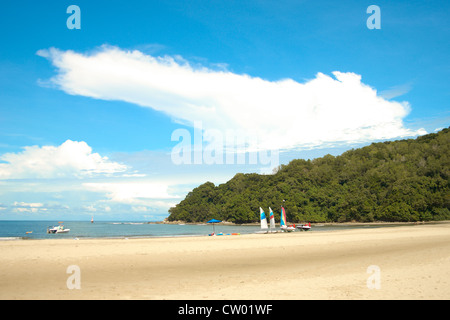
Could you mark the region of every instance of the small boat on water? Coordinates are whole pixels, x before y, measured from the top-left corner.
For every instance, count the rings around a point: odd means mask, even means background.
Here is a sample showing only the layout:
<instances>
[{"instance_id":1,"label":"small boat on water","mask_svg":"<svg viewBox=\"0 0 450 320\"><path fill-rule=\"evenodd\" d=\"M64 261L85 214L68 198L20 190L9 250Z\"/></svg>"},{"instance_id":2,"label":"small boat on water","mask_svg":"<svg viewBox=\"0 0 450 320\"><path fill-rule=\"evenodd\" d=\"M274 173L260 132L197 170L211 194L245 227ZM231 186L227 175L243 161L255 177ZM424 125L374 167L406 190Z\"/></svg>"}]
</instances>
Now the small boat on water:
<instances>
[{"instance_id":1,"label":"small boat on water","mask_svg":"<svg viewBox=\"0 0 450 320\"><path fill-rule=\"evenodd\" d=\"M267 219L264 211L260 206L260 215L261 231L255 232L258 233L268 233L287 232L291 232L296 231L297 227L296 229L295 223L294 225L287 225L286 213L283 205L281 208L281 213L280 230L276 230L275 227L275 220L273 212L271 208L269 206L270 214L269 216L270 220L270 228L268 228Z\"/></svg>"},{"instance_id":2,"label":"small boat on water","mask_svg":"<svg viewBox=\"0 0 450 320\"><path fill-rule=\"evenodd\" d=\"M261 231L255 233L262 233L285 232L293 232L297 230L303 231L307 231L311 229L311 223L306 223L296 226L295 224L291 225L287 225L286 210L285 212L284 203L281 207L281 213L280 230L275 230L275 221L273 211L269 206L270 216L270 230L268 227L266 215L263 209L260 206L260 215Z\"/></svg>"},{"instance_id":3,"label":"small boat on water","mask_svg":"<svg viewBox=\"0 0 450 320\"><path fill-rule=\"evenodd\" d=\"M260 217L261 229L266 230L268 229L268 226L266 216L264 211L260 206Z\"/></svg>"},{"instance_id":4,"label":"small boat on water","mask_svg":"<svg viewBox=\"0 0 450 320\"><path fill-rule=\"evenodd\" d=\"M282 232L282 230L276 230L275 223L275 219L273 211L269 206L269 208L270 214L269 212L270 227L268 233L275 233Z\"/></svg>"},{"instance_id":5,"label":"small boat on water","mask_svg":"<svg viewBox=\"0 0 450 320\"><path fill-rule=\"evenodd\" d=\"M311 225L310 223L307 223L297 226L297 230L298 229L302 231L307 231L311 229Z\"/></svg>"},{"instance_id":6,"label":"small boat on water","mask_svg":"<svg viewBox=\"0 0 450 320\"><path fill-rule=\"evenodd\" d=\"M292 232L296 230L295 226L293 225L285 226L287 225L281 227L281 229L282 231L287 232Z\"/></svg>"},{"instance_id":7,"label":"small boat on water","mask_svg":"<svg viewBox=\"0 0 450 320\"><path fill-rule=\"evenodd\" d=\"M291 232L296 230L295 226L290 225L288 226L286 222L287 221L286 217L286 213L284 208L282 205L281 210L281 217L280 228L285 232Z\"/></svg>"},{"instance_id":8,"label":"small boat on water","mask_svg":"<svg viewBox=\"0 0 450 320\"><path fill-rule=\"evenodd\" d=\"M69 229L65 229L63 224L61 223L60 222L58 226L51 226L47 228L47 233L51 234L60 233L67 233L71 230Z\"/></svg>"},{"instance_id":9,"label":"small boat on water","mask_svg":"<svg viewBox=\"0 0 450 320\"><path fill-rule=\"evenodd\" d=\"M275 229L275 221L274 214L271 208L269 206L270 213L269 217L270 221L270 228L268 227L267 220L264 210L260 207L260 215L261 231L255 232L258 233L276 233L281 231Z\"/></svg>"},{"instance_id":10,"label":"small boat on water","mask_svg":"<svg viewBox=\"0 0 450 320\"><path fill-rule=\"evenodd\" d=\"M261 231L255 232L258 233L268 233L268 226L266 216L264 211L260 206L260 219Z\"/></svg>"}]
</instances>

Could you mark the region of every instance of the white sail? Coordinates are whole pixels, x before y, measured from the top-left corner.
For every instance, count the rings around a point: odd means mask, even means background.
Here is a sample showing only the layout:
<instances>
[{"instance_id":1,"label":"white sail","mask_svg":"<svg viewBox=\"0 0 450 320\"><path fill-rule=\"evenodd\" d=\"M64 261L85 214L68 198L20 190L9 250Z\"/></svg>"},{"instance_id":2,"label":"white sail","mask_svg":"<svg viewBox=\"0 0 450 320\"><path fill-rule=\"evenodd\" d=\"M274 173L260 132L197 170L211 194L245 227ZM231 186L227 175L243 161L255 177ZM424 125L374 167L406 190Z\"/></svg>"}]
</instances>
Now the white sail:
<instances>
[{"instance_id":1,"label":"white sail","mask_svg":"<svg viewBox=\"0 0 450 320\"><path fill-rule=\"evenodd\" d=\"M261 229L268 229L268 226L266 217L264 212L262 208L260 206L260 213L261 225Z\"/></svg>"},{"instance_id":2,"label":"white sail","mask_svg":"<svg viewBox=\"0 0 450 320\"><path fill-rule=\"evenodd\" d=\"M274 214L271 208L269 206L270 213L270 217L269 215L270 221L270 227L271 229L275 229L275 223Z\"/></svg>"}]
</instances>

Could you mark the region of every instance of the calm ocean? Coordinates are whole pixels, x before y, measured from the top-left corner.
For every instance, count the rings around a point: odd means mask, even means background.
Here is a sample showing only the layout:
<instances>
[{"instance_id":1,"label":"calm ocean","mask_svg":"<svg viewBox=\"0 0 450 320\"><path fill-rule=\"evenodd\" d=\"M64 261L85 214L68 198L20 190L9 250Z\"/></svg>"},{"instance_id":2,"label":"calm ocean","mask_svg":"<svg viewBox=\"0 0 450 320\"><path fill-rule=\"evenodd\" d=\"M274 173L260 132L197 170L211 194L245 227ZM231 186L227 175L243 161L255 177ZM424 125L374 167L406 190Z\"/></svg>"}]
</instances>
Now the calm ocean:
<instances>
[{"instance_id":1,"label":"calm ocean","mask_svg":"<svg viewBox=\"0 0 450 320\"><path fill-rule=\"evenodd\" d=\"M0 240L27 239L60 239L83 238L122 238L145 237L163 237L186 236L204 236L209 234L214 230L211 224L198 225L192 224L181 225L171 224L151 224L144 222L111 222L97 221L93 223L86 221L70 221L64 222L64 227L71 230L67 233L51 234L47 234L47 227L58 225L57 221L0 221ZM246 234L260 231L260 226L220 225L214 225L216 234L222 232L224 235L234 233ZM309 232L329 231L356 228L365 228L386 227L386 225L357 225L353 226L345 225L323 225L321 226L313 226Z\"/></svg>"},{"instance_id":2,"label":"calm ocean","mask_svg":"<svg viewBox=\"0 0 450 320\"><path fill-rule=\"evenodd\" d=\"M60 239L83 238L119 238L142 237L162 237L185 236L196 236L207 235L213 231L213 227L211 224L201 225L194 225L188 224L184 225L170 224L150 224L146 222L116 222L96 221L92 223L88 221L67 221L63 224L66 229L70 229L69 233L48 234L46 229L50 226L58 226L58 221L0 221L0 240L5 240L21 238L24 239ZM236 226L214 225L216 233L254 233L260 229L256 226Z\"/></svg>"}]
</instances>

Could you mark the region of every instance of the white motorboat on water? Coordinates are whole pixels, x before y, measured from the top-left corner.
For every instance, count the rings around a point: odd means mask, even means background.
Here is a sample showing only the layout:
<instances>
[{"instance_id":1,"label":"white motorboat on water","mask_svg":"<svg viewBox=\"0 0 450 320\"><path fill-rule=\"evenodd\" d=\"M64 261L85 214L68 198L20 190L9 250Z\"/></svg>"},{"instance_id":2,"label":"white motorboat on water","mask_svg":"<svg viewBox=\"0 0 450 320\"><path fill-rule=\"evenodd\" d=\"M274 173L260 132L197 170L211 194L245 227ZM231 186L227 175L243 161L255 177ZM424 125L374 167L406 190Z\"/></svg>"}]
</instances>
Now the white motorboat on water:
<instances>
[{"instance_id":1,"label":"white motorboat on water","mask_svg":"<svg viewBox=\"0 0 450 320\"><path fill-rule=\"evenodd\" d=\"M64 225L60 224L57 226L51 226L47 228L47 233L51 234L60 233L67 233L71 230L69 229L64 228Z\"/></svg>"},{"instance_id":2,"label":"white motorboat on water","mask_svg":"<svg viewBox=\"0 0 450 320\"><path fill-rule=\"evenodd\" d=\"M305 224L297 226L297 230L298 229L302 231L307 231L311 229L311 224L309 223L305 223Z\"/></svg>"},{"instance_id":3,"label":"white motorboat on water","mask_svg":"<svg viewBox=\"0 0 450 320\"><path fill-rule=\"evenodd\" d=\"M290 225L289 226L283 225L285 226L281 226L281 230L285 232L292 232L296 230L296 228L294 226Z\"/></svg>"}]
</instances>

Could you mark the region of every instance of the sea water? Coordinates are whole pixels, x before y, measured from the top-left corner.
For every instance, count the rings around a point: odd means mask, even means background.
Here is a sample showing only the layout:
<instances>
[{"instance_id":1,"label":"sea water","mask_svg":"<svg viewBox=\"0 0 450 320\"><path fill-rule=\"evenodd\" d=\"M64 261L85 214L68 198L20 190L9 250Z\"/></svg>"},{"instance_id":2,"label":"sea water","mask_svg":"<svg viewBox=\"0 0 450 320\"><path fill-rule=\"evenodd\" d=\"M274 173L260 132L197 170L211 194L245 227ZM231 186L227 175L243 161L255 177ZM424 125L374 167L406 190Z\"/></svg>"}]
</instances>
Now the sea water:
<instances>
[{"instance_id":1,"label":"sea water","mask_svg":"<svg viewBox=\"0 0 450 320\"><path fill-rule=\"evenodd\" d=\"M258 226L221 225L201 224L184 224L186 225L139 222L105 221L96 221L92 223L88 221L68 221L63 223L65 229L71 229L68 233L47 234L47 228L58 225L57 221L0 221L0 240L27 239L56 239L89 238L125 238L148 237L165 237L188 236L204 236L213 232L226 234L237 233L254 233L260 229Z\"/></svg>"},{"instance_id":2,"label":"sea water","mask_svg":"<svg viewBox=\"0 0 450 320\"><path fill-rule=\"evenodd\" d=\"M205 236L212 233L214 229L216 234L230 235L233 233L246 234L255 233L261 231L259 225L235 225L185 224L183 225L140 222L106 221L96 221L92 223L89 221L68 221L63 223L64 227L71 230L67 233L47 234L47 228L59 225L57 221L0 221L0 240L31 239L46 239L101 238L128 238L151 237ZM316 232L360 228L371 228L386 227L390 225L323 225L313 226L309 232Z\"/></svg>"}]
</instances>

